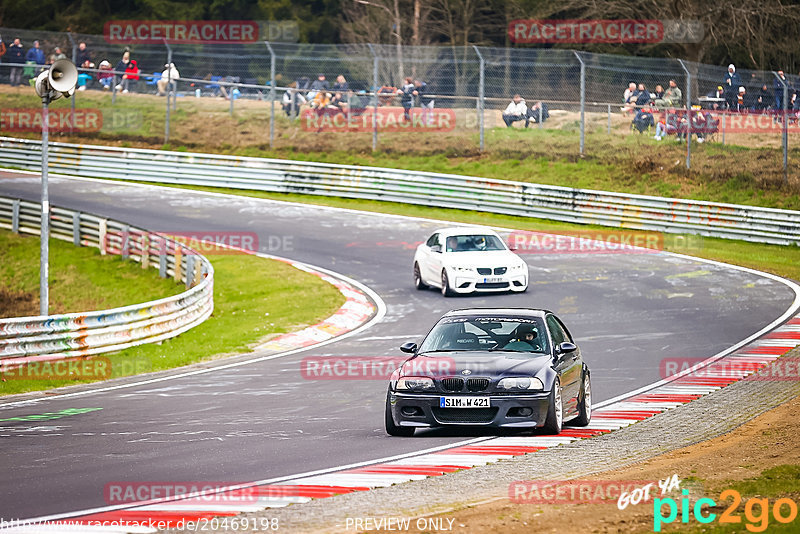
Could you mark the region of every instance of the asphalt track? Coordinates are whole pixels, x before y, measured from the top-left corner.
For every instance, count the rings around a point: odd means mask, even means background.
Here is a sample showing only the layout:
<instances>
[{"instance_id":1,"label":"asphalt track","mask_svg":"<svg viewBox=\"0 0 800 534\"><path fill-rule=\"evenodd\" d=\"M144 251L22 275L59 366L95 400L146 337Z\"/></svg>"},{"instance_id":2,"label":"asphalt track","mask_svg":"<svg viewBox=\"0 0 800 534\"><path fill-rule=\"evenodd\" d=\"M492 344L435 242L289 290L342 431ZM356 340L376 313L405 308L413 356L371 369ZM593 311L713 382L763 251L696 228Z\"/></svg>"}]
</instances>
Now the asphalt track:
<instances>
[{"instance_id":1,"label":"asphalt track","mask_svg":"<svg viewBox=\"0 0 800 534\"><path fill-rule=\"evenodd\" d=\"M663 254L543 254L523 256L530 266L531 286L527 294L473 296L445 299L436 291L415 291L411 284L412 247L442 223L327 208L128 184L50 177L50 203L112 218L160 232L257 232L261 250L336 271L364 283L379 294L388 307L384 320L358 335L306 352L209 373L68 398L54 396L21 405L0 405L0 419L78 408L102 409L45 422L1 421L0 518L30 518L105 506L103 486L117 481L213 481L242 482L273 478L390 456L457 442L483 433L428 431L412 439L390 438L384 433L382 419L386 384L381 380L307 381L300 374L300 361L307 356L399 356L397 348L405 340L418 340L439 316L453 307L522 306L550 308L561 316L573 332L592 371L595 403L660 380L659 363L668 358L707 358L754 334L784 313L796 295L779 281L724 266ZM38 201L39 176L0 173L0 194ZM270 248L279 242L288 246Z\"/></svg>"}]
</instances>

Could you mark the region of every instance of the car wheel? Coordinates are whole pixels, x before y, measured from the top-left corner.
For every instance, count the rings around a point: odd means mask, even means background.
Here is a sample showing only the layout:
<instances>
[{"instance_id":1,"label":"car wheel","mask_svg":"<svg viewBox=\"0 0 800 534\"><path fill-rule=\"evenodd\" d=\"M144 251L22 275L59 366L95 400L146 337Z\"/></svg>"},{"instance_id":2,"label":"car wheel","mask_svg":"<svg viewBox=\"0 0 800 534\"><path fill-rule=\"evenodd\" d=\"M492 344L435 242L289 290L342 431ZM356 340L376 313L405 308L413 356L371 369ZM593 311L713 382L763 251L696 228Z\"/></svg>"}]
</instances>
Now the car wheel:
<instances>
[{"instance_id":1,"label":"car wheel","mask_svg":"<svg viewBox=\"0 0 800 534\"><path fill-rule=\"evenodd\" d=\"M543 427L544 431L549 434L558 434L561 432L563 419L563 411L561 391L560 381L556 377L549 398L548 409L545 423Z\"/></svg>"},{"instance_id":2,"label":"car wheel","mask_svg":"<svg viewBox=\"0 0 800 534\"><path fill-rule=\"evenodd\" d=\"M388 391L387 393L385 411L385 430L390 436L407 437L414 436L415 428L411 427L404 427L396 425L393 419L391 411L391 406Z\"/></svg>"},{"instance_id":3,"label":"car wheel","mask_svg":"<svg viewBox=\"0 0 800 534\"><path fill-rule=\"evenodd\" d=\"M571 424L577 426L587 426L591 419L592 407L591 388L590 373L584 371L580 394L580 400L578 406L578 417L573 420Z\"/></svg>"},{"instance_id":4,"label":"car wheel","mask_svg":"<svg viewBox=\"0 0 800 534\"><path fill-rule=\"evenodd\" d=\"M418 263L415 263L413 271L414 283L415 288L419 290L423 290L427 288L427 286L422 280L420 271Z\"/></svg>"},{"instance_id":5,"label":"car wheel","mask_svg":"<svg viewBox=\"0 0 800 534\"><path fill-rule=\"evenodd\" d=\"M441 281L442 285L441 290L443 296L448 297L452 296L454 294L449 285L449 282L446 271L443 268L442 272Z\"/></svg>"}]
</instances>

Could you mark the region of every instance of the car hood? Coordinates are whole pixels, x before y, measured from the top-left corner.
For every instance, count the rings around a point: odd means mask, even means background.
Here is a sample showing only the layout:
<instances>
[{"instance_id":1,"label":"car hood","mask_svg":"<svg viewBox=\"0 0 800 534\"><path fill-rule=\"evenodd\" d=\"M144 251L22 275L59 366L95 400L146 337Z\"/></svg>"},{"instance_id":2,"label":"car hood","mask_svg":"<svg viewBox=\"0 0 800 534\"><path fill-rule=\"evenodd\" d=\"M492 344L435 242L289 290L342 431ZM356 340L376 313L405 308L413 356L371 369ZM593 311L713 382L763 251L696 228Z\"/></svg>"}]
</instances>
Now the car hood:
<instances>
[{"instance_id":1,"label":"car hood","mask_svg":"<svg viewBox=\"0 0 800 534\"><path fill-rule=\"evenodd\" d=\"M519 257L511 251L503 250L499 251L463 252L455 252L446 254L443 261L449 265L459 265L482 267L489 267L510 266L515 265L521 261Z\"/></svg>"},{"instance_id":2,"label":"car hood","mask_svg":"<svg viewBox=\"0 0 800 534\"><path fill-rule=\"evenodd\" d=\"M460 352L441 352L424 354L409 358L401 367L399 376L428 376L432 378L437 378L449 376L480 377L533 376L552 366L551 357L545 354L532 355L531 353L462 351Z\"/></svg>"}]
</instances>

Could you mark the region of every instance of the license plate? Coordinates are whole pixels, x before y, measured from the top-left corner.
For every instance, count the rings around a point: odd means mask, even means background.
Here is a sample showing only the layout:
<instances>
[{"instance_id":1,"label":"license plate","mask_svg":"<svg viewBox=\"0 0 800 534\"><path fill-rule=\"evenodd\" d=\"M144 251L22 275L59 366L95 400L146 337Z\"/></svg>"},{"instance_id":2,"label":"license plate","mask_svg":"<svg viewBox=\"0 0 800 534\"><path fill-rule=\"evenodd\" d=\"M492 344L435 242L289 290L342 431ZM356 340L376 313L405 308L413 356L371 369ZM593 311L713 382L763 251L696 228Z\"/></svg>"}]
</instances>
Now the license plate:
<instances>
[{"instance_id":1,"label":"license plate","mask_svg":"<svg viewBox=\"0 0 800 534\"><path fill-rule=\"evenodd\" d=\"M488 278L484 278L484 283L498 283L503 282L503 278L501 277L486 277Z\"/></svg>"},{"instance_id":2,"label":"license plate","mask_svg":"<svg viewBox=\"0 0 800 534\"><path fill-rule=\"evenodd\" d=\"M487 397L440 397L440 408L486 408L490 407L490 399Z\"/></svg>"}]
</instances>

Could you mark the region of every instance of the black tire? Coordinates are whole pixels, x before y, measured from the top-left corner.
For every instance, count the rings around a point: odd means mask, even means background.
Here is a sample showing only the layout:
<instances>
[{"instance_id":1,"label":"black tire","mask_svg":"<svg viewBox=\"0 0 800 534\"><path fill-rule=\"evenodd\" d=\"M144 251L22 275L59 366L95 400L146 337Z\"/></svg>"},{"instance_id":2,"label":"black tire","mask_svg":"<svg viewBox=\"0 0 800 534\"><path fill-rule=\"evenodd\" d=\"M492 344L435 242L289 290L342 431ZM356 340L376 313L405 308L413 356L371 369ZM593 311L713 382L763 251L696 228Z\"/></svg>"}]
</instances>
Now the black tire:
<instances>
[{"instance_id":1,"label":"black tire","mask_svg":"<svg viewBox=\"0 0 800 534\"><path fill-rule=\"evenodd\" d=\"M583 374L583 375L578 406L578 417L569 423L574 426L586 426L590 423L592 410L591 383L590 374L586 369Z\"/></svg>"},{"instance_id":2,"label":"black tire","mask_svg":"<svg viewBox=\"0 0 800 534\"><path fill-rule=\"evenodd\" d=\"M449 285L449 281L445 270L443 268L441 278L442 287L441 290L443 297L451 297L455 293L451 289Z\"/></svg>"},{"instance_id":3,"label":"black tire","mask_svg":"<svg viewBox=\"0 0 800 534\"><path fill-rule=\"evenodd\" d=\"M545 423L543 427L543 431L548 434L558 434L561 432L563 423L563 404L561 396L561 388L559 379L556 377L548 401L548 409Z\"/></svg>"},{"instance_id":4,"label":"black tire","mask_svg":"<svg viewBox=\"0 0 800 534\"><path fill-rule=\"evenodd\" d=\"M414 285L417 290L422 290L427 289L428 286L424 283L421 277L421 273L420 272L418 263L415 263L413 271L414 281Z\"/></svg>"},{"instance_id":5,"label":"black tire","mask_svg":"<svg viewBox=\"0 0 800 534\"><path fill-rule=\"evenodd\" d=\"M387 392L385 411L385 429L388 435L400 437L412 437L415 431L415 427L404 427L396 425L393 419L391 411L391 406L389 398L389 393Z\"/></svg>"}]
</instances>

